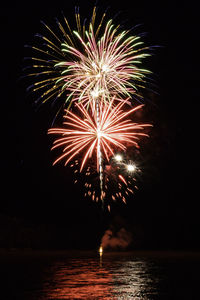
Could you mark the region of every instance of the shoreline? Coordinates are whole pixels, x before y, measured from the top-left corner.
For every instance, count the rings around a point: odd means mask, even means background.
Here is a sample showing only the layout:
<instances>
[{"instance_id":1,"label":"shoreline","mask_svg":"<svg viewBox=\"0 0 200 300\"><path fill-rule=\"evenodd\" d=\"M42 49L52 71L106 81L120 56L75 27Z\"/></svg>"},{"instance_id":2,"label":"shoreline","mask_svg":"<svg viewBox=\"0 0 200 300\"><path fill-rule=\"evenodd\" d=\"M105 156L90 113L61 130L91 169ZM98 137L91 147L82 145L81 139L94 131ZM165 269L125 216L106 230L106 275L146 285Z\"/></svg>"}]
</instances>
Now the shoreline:
<instances>
[{"instance_id":1,"label":"shoreline","mask_svg":"<svg viewBox=\"0 0 200 300\"><path fill-rule=\"evenodd\" d=\"M78 258L99 257L98 250L50 250L20 249L17 248L5 249L0 248L0 259L7 257L11 258L12 257L24 257L30 258L28 257L43 258ZM134 250L130 251L103 251L103 257L107 258L112 257L130 256L132 258L169 259L200 259L200 251L182 250Z\"/></svg>"}]
</instances>

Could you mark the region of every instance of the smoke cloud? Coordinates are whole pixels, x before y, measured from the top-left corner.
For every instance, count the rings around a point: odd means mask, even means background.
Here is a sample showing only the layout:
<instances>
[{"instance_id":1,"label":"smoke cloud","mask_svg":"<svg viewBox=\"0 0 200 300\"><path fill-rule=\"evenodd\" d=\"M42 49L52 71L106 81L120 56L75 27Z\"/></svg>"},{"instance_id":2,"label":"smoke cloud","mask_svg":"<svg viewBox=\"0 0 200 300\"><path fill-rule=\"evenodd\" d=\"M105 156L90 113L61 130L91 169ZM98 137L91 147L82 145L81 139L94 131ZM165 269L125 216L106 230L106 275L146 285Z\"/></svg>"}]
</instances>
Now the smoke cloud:
<instances>
[{"instance_id":1,"label":"smoke cloud","mask_svg":"<svg viewBox=\"0 0 200 300\"><path fill-rule=\"evenodd\" d=\"M132 240L132 234L124 229L125 228L121 228L120 230L114 233L109 229L105 231L103 238L102 236L101 244L104 249L124 250L128 247Z\"/></svg>"}]
</instances>

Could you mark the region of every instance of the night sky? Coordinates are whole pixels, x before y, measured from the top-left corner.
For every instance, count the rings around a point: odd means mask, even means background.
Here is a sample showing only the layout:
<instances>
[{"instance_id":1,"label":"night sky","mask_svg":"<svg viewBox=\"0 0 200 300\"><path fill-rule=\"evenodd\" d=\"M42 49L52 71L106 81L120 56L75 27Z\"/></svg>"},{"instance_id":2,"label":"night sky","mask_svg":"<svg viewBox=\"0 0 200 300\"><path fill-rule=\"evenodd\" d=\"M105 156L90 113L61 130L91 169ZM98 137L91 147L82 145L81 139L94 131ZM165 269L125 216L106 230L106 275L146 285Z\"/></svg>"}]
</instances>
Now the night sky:
<instances>
[{"instance_id":1,"label":"night sky","mask_svg":"<svg viewBox=\"0 0 200 300\"><path fill-rule=\"evenodd\" d=\"M145 32L143 39L147 45L161 46L154 49L152 57L147 59L145 66L153 71L157 94L147 93L149 99L146 103L146 120L154 125L148 140L141 151L143 173L139 181L139 189L133 199L129 199L127 206L121 205L114 206L111 214L102 214L99 208L90 200L84 199L81 190L81 183L78 187L73 185L72 173L61 164L52 167L54 153L50 152L51 140L46 134L55 113L48 105L41 106L37 111L32 104L35 96L26 94L27 80L18 80L23 74L22 68L27 64L22 60L27 54L26 44L34 44L34 35L43 30L40 19L54 27L56 17L61 19L63 11L68 20L74 20L74 7L79 4L81 16L89 17L94 3L86 1L43 1L17 2L11 5L8 1L1 4L1 78L1 101L2 113L1 140L4 153L1 157L2 182L0 212L1 236L0 247L71 248L95 248L104 230L111 226L115 231L123 227L133 234L132 248L147 249L185 249L198 250L200 246L199 189L199 155L198 146L199 96L200 92L199 77L199 12L195 1L180 2L170 1L99 1L98 7L101 14L109 5L108 16L112 17L121 11L116 20L123 23L124 27L129 28L141 23L135 33Z\"/></svg>"}]
</instances>

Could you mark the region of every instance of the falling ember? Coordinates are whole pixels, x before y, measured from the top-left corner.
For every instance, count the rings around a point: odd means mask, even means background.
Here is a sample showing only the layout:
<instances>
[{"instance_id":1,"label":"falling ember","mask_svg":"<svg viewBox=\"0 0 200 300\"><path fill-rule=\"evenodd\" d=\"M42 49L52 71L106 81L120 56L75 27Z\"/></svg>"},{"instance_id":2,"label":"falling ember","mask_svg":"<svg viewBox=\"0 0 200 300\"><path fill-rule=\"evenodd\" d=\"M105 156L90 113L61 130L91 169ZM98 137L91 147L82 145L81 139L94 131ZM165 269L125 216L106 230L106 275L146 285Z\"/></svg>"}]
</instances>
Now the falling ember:
<instances>
[{"instance_id":1,"label":"falling ember","mask_svg":"<svg viewBox=\"0 0 200 300\"><path fill-rule=\"evenodd\" d=\"M124 196L123 195L122 200L126 205L126 200Z\"/></svg>"},{"instance_id":2,"label":"falling ember","mask_svg":"<svg viewBox=\"0 0 200 300\"><path fill-rule=\"evenodd\" d=\"M127 182L126 181L122 175L118 175L118 176L127 186Z\"/></svg>"},{"instance_id":3,"label":"falling ember","mask_svg":"<svg viewBox=\"0 0 200 300\"><path fill-rule=\"evenodd\" d=\"M75 179L74 183L78 183L83 186L83 194L86 198L90 198L93 202L98 202L98 196L102 203L102 195L104 200L104 209L110 211L111 211L113 203L122 203L126 204L128 200L134 193L135 187L137 180L134 176L138 177L141 170L137 167L135 172L127 172L127 165L131 163L133 165L133 161L137 161L137 165L139 166L139 161L137 156L133 156L131 153L131 158L127 152L123 152L123 160L120 162L116 162L115 157L118 154L114 154L110 159L109 162L104 163L104 167L103 171L104 175L104 183L103 187L105 192L101 193L99 183L99 175L96 168L96 157L94 154L94 159L88 160L89 166L83 169L81 173L80 172L75 174ZM73 169L80 169L81 160L75 162ZM90 170L89 175L88 170Z\"/></svg>"}]
</instances>

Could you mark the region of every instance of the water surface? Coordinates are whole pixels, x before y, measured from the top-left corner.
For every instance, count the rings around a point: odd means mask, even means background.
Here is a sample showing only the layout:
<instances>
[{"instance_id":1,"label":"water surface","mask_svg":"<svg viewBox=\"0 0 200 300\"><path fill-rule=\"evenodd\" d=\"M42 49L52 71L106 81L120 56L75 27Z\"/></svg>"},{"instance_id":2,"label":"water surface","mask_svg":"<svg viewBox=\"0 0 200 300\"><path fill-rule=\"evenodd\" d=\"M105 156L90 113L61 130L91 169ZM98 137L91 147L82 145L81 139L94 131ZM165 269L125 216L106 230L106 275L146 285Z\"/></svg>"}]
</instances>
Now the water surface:
<instances>
[{"instance_id":1,"label":"water surface","mask_svg":"<svg viewBox=\"0 0 200 300\"><path fill-rule=\"evenodd\" d=\"M18 254L12 253L1 258L1 280L2 286L1 291L2 295L1 299L24 299L31 300L36 299L40 300L49 299L122 299L147 300L162 299L160 300L180 299L185 300L200 299L199 291L200 277L200 261L199 256L161 255L140 255L132 253L107 253L101 258L95 253L76 253L57 255L50 255L47 253Z\"/></svg>"}]
</instances>

